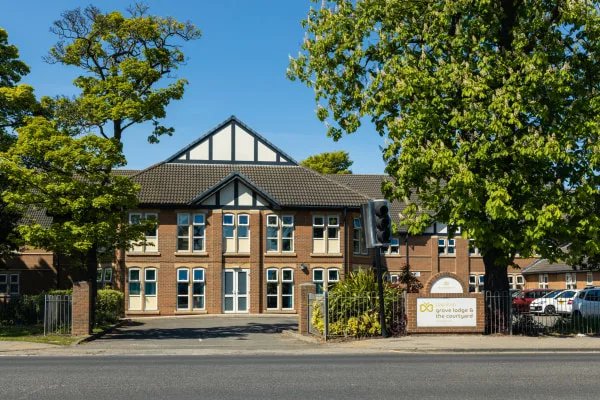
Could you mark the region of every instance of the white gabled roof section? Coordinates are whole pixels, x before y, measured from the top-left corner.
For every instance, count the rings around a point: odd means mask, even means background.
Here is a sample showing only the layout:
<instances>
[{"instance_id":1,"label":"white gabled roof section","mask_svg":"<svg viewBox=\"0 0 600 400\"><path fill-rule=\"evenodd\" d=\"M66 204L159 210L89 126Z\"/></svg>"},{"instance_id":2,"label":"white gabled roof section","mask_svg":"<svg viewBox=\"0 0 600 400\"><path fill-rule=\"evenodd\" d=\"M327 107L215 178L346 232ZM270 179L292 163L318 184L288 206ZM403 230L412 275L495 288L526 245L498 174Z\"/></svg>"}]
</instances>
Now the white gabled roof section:
<instances>
[{"instance_id":1,"label":"white gabled roof section","mask_svg":"<svg viewBox=\"0 0 600 400\"><path fill-rule=\"evenodd\" d=\"M235 163L269 165L298 165L291 157L272 144L263 137L233 116L215 128L168 159L166 163L212 163L216 164L229 163Z\"/></svg>"}]
</instances>

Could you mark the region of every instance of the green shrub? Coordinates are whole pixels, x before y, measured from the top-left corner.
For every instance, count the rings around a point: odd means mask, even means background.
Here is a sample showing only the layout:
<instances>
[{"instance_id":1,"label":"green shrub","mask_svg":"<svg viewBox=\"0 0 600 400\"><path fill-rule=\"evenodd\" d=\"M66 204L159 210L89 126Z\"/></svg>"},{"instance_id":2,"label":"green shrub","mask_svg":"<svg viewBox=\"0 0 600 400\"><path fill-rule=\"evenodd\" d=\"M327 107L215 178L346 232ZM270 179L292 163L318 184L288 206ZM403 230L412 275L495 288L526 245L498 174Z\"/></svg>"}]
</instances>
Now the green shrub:
<instances>
[{"instance_id":1,"label":"green shrub","mask_svg":"<svg viewBox=\"0 0 600 400\"><path fill-rule=\"evenodd\" d=\"M124 294L120 291L109 289L103 289L97 291L96 306L96 325L100 326L116 322L121 317L124 315Z\"/></svg>"},{"instance_id":2,"label":"green shrub","mask_svg":"<svg viewBox=\"0 0 600 400\"><path fill-rule=\"evenodd\" d=\"M71 289L52 289L54 290L50 290L46 293L49 295L59 295L63 296L67 295L71 295L73 294L73 290Z\"/></svg>"}]
</instances>

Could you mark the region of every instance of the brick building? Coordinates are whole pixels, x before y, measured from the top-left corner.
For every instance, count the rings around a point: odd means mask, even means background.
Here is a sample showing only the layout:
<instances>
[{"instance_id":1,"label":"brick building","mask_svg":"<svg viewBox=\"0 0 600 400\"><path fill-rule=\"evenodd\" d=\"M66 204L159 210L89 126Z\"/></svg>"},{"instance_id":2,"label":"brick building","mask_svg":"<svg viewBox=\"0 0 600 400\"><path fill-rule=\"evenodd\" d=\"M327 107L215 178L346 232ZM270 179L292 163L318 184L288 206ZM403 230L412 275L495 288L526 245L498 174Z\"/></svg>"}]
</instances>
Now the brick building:
<instances>
[{"instance_id":1,"label":"brick building","mask_svg":"<svg viewBox=\"0 0 600 400\"><path fill-rule=\"evenodd\" d=\"M141 186L139 209L129 212L130 224L145 219L157 219L158 227L146 234L146 245L133 248L101 263L98 276L101 286L112 286L125 292L127 315L168 315L230 313L297 313L299 303L299 284L314 281L319 292L338 281L353 270L370 267L372 258L365 246L359 206L373 198L381 198L381 185L384 175L322 175L298 165L290 156L233 116L166 160L141 171L116 171L130 177ZM448 237L446 225L434 224L421 236L408 236L400 230L384 255L390 279L394 281L408 258L413 273L425 284L435 274L452 271L469 284L471 291L482 291L484 270L482 258L468 240ZM76 265L51 253L28 250L0 265L0 294L30 293L57 287L70 287L78 278ZM522 270L509 270L512 287L522 289L526 284ZM403 205L395 201L391 206L391 218L398 222ZM538 260L517 259L519 266L526 267ZM38 220L47 223L45 215L33 215Z\"/></svg>"}]
</instances>

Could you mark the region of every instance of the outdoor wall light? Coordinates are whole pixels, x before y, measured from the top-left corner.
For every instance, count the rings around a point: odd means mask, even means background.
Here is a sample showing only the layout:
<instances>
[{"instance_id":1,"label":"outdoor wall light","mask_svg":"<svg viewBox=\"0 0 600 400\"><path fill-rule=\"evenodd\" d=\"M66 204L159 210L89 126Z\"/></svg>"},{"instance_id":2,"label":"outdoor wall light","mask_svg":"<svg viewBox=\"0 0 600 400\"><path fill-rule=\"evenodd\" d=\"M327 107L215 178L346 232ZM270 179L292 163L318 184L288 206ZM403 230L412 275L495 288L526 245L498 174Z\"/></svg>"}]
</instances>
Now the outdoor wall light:
<instances>
[{"instance_id":1,"label":"outdoor wall light","mask_svg":"<svg viewBox=\"0 0 600 400\"><path fill-rule=\"evenodd\" d=\"M300 268L304 273L308 272L308 265L304 263L303 263L301 265L300 263Z\"/></svg>"}]
</instances>

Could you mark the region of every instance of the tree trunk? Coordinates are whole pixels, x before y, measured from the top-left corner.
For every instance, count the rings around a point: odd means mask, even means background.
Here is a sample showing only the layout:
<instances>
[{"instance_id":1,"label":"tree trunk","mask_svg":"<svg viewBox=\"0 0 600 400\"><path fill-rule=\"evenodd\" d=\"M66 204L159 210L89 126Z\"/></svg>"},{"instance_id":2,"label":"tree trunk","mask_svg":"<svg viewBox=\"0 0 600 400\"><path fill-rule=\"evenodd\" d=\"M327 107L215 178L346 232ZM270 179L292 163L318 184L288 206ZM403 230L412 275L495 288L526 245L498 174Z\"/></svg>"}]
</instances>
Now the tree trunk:
<instances>
[{"instance_id":1,"label":"tree trunk","mask_svg":"<svg viewBox=\"0 0 600 400\"><path fill-rule=\"evenodd\" d=\"M506 259L498 249L491 249L483 255L485 270L484 284L486 333L495 333L508 334L511 330L511 299L509 290L508 275L508 265L504 265L499 261Z\"/></svg>"},{"instance_id":2,"label":"tree trunk","mask_svg":"<svg viewBox=\"0 0 600 400\"><path fill-rule=\"evenodd\" d=\"M91 249L87 251L85 260L88 279L90 290L90 321L92 328L95 326L96 318L96 308L97 286L98 253L97 246L94 245Z\"/></svg>"}]
</instances>

